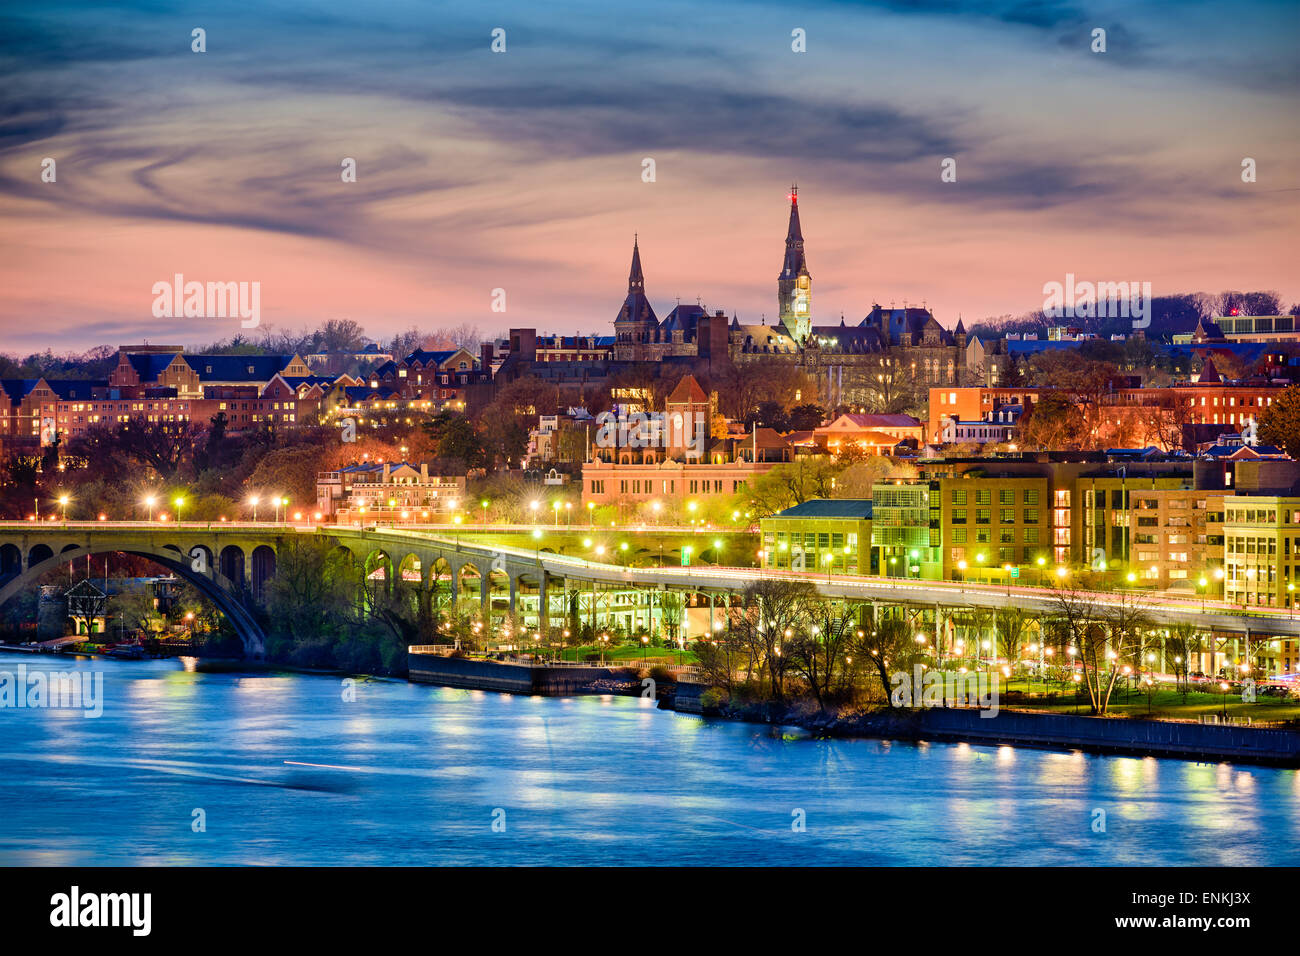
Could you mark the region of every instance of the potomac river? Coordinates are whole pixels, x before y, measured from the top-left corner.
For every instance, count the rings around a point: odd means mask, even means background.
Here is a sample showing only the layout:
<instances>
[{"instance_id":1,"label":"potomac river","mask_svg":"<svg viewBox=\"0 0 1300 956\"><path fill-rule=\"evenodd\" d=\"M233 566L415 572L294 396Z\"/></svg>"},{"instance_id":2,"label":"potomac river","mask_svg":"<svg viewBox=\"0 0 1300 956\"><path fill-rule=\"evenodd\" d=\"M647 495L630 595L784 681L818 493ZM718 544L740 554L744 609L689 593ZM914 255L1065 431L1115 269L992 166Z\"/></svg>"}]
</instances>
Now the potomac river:
<instances>
[{"instance_id":1,"label":"potomac river","mask_svg":"<svg viewBox=\"0 0 1300 956\"><path fill-rule=\"evenodd\" d=\"M468 864L814 865L1037 864L1134 865L1300 864L1300 773L1294 770L950 744L810 739L803 733L661 711L649 700L617 697L531 698L385 681L274 673L194 673L178 661L98 661L4 654L0 669L96 671L103 674L103 713L90 719L78 711L0 707L0 865L423 865Z\"/></svg>"}]
</instances>

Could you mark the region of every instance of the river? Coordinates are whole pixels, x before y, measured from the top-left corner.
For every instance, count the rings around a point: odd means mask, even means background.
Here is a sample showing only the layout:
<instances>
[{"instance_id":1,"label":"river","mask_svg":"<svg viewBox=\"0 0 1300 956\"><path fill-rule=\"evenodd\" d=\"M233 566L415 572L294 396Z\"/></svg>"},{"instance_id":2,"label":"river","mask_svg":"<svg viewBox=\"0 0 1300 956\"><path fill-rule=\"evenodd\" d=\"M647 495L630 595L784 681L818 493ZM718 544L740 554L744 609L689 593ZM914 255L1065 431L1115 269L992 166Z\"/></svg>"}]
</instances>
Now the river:
<instances>
[{"instance_id":1,"label":"river","mask_svg":"<svg viewBox=\"0 0 1300 956\"><path fill-rule=\"evenodd\" d=\"M530 698L408 684L293 674L194 674L177 661L76 661L6 654L0 670L55 669L103 672L103 714L90 719L73 710L0 709L0 865L433 865L462 864L823 865L1075 864L1082 865L1300 865L1300 774L1292 770L965 745L809 739L805 734L659 711L649 700L626 698Z\"/></svg>"}]
</instances>

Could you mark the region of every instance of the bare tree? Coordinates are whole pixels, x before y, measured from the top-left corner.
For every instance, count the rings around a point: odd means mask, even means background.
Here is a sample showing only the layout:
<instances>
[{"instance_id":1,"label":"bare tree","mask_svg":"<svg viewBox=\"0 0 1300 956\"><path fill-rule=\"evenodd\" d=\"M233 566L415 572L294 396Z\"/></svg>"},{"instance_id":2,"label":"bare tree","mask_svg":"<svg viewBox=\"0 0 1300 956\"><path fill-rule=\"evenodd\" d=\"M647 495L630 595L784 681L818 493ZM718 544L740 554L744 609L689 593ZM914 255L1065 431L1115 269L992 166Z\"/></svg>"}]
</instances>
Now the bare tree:
<instances>
[{"instance_id":1,"label":"bare tree","mask_svg":"<svg viewBox=\"0 0 1300 956\"><path fill-rule=\"evenodd\" d=\"M1096 594L1076 586L1063 584L1056 587L1054 603L1057 617L1077 655L1083 667L1083 682L1087 689L1092 713L1105 716L1115 686L1121 674L1120 662L1150 625L1144 597L1130 592L1114 592L1106 603L1098 603Z\"/></svg>"},{"instance_id":2,"label":"bare tree","mask_svg":"<svg viewBox=\"0 0 1300 956\"><path fill-rule=\"evenodd\" d=\"M748 660L747 671L751 677L757 672L769 688L773 697L779 701L784 699L786 678L791 666L790 646L796 635L806 628L819 600L815 586L807 581L780 579L763 579L750 584L741 594L739 606L731 609L728 620L730 635L744 647Z\"/></svg>"},{"instance_id":3,"label":"bare tree","mask_svg":"<svg viewBox=\"0 0 1300 956\"><path fill-rule=\"evenodd\" d=\"M847 678L850 671L847 661L853 646L857 629L854 608L847 604L836 605L824 600L817 609L810 625L795 634L789 645L789 655L792 668L804 679L818 704L823 710L831 698L847 688Z\"/></svg>"},{"instance_id":4,"label":"bare tree","mask_svg":"<svg viewBox=\"0 0 1300 956\"><path fill-rule=\"evenodd\" d=\"M925 656L923 646L917 641L912 624L901 611L897 613L888 613L880 617L869 627L860 629L855 635L855 650L857 655L871 663L876 669L885 697L889 697L893 675L909 673L914 665Z\"/></svg>"}]
</instances>

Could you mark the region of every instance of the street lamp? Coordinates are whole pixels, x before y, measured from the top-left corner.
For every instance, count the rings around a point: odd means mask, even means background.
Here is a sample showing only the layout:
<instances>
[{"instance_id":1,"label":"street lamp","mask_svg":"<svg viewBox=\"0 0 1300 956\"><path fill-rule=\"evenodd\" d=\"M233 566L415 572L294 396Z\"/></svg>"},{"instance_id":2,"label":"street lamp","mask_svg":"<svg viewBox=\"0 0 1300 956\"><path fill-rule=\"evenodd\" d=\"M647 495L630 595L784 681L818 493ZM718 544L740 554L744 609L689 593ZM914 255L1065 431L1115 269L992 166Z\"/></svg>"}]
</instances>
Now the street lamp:
<instances>
[{"instance_id":1,"label":"street lamp","mask_svg":"<svg viewBox=\"0 0 1300 956\"><path fill-rule=\"evenodd\" d=\"M70 498L66 495L61 495L58 500L63 509L63 520L66 525L67 522L67 506Z\"/></svg>"},{"instance_id":2,"label":"street lamp","mask_svg":"<svg viewBox=\"0 0 1300 956\"><path fill-rule=\"evenodd\" d=\"M258 496L254 495L249 497L249 503L252 509L252 519L254 523L257 521L257 507L260 500Z\"/></svg>"},{"instance_id":3,"label":"street lamp","mask_svg":"<svg viewBox=\"0 0 1300 956\"><path fill-rule=\"evenodd\" d=\"M153 519L153 509L156 503L156 498L151 495L145 498L144 501L149 510L149 515L148 519L151 523Z\"/></svg>"},{"instance_id":4,"label":"street lamp","mask_svg":"<svg viewBox=\"0 0 1300 956\"><path fill-rule=\"evenodd\" d=\"M176 519L179 526L181 519L181 511L184 501L184 497L177 497L174 502L176 509Z\"/></svg>"},{"instance_id":5,"label":"street lamp","mask_svg":"<svg viewBox=\"0 0 1300 956\"><path fill-rule=\"evenodd\" d=\"M483 510L483 524L486 528L487 524L487 514L489 505L489 501L486 499L481 500L481 506Z\"/></svg>"}]
</instances>

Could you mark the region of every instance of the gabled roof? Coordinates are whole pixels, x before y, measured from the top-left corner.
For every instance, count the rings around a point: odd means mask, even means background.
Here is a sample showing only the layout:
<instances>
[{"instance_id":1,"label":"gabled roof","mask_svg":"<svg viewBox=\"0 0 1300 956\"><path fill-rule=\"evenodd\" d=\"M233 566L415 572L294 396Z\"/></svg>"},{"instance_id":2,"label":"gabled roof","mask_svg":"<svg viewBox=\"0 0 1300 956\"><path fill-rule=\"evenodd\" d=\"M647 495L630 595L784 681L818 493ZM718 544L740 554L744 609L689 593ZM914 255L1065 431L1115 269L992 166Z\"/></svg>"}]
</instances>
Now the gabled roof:
<instances>
[{"instance_id":1,"label":"gabled roof","mask_svg":"<svg viewBox=\"0 0 1300 956\"><path fill-rule=\"evenodd\" d=\"M431 365L439 366L463 350L458 348L446 350L432 350L418 349L409 354L404 360L405 364L410 365L418 362L427 368Z\"/></svg>"},{"instance_id":2,"label":"gabled roof","mask_svg":"<svg viewBox=\"0 0 1300 956\"><path fill-rule=\"evenodd\" d=\"M128 353L127 358L130 364L140 378L142 383L152 382L175 361L180 353Z\"/></svg>"},{"instance_id":3,"label":"gabled roof","mask_svg":"<svg viewBox=\"0 0 1300 956\"><path fill-rule=\"evenodd\" d=\"M0 379L0 386L13 403L19 403L33 390L40 380L36 379Z\"/></svg>"},{"instance_id":4,"label":"gabled roof","mask_svg":"<svg viewBox=\"0 0 1300 956\"><path fill-rule=\"evenodd\" d=\"M820 433L833 431L868 429L877 429L887 427L901 428L899 427L912 428L920 427L921 423L914 417L904 414L843 414L828 424L819 427L815 430Z\"/></svg>"},{"instance_id":5,"label":"gabled roof","mask_svg":"<svg viewBox=\"0 0 1300 956\"><path fill-rule=\"evenodd\" d=\"M678 304L668 315L660 325L660 332L666 332L681 331L690 334L695 332L700 317L707 315L707 311L699 305L684 305Z\"/></svg>"},{"instance_id":6,"label":"gabled roof","mask_svg":"<svg viewBox=\"0 0 1300 956\"><path fill-rule=\"evenodd\" d=\"M868 499L816 499L807 501L772 516L776 518L843 518L864 520L870 520L872 516L872 501Z\"/></svg>"},{"instance_id":7,"label":"gabled roof","mask_svg":"<svg viewBox=\"0 0 1300 956\"><path fill-rule=\"evenodd\" d=\"M52 379L42 379L59 398L66 401L77 400L87 400L93 397L93 388L107 388L107 381L64 380Z\"/></svg>"},{"instance_id":8,"label":"gabled roof","mask_svg":"<svg viewBox=\"0 0 1300 956\"><path fill-rule=\"evenodd\" d=\"M666 401L670 404L704 403L708 401L708 396L692 375L687 375L680 380Z\"/></svg>"},{"instance_id":9,"label":"gabled roof","mask_svg":"<svg viewBox=\"0 0 1300 956\"><path fill-rule=\"evenodd\" d=\"M200 382L266 382L290 364L295 356L289 355L187 355L183 356L184 360L198 375Z\"/></svg>"}]
</instances>

